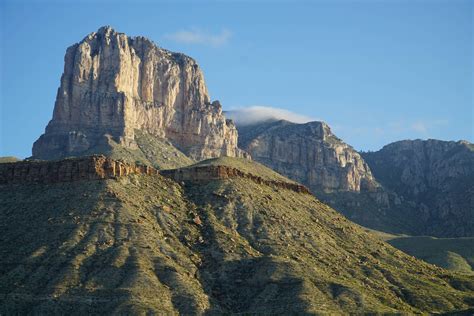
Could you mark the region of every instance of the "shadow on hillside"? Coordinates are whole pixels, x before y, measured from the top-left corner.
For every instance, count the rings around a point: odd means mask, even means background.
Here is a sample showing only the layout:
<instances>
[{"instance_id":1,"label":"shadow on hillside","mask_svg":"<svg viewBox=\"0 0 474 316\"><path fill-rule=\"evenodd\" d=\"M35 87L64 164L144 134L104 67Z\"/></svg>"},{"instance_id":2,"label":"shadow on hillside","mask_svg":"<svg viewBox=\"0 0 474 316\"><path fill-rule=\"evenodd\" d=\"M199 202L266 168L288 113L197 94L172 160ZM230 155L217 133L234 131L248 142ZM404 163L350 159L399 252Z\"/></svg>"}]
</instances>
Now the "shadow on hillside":
<instances>
[{"instance_id":1,"label":"shadow on hillside","mask_svg":"<svg viewBox=\"0 0 474 316\"><path fill-rule=\"evenodd\" d=\"M198 207L198 212L203 223L201 231L204 243L195 245L194 250L201 254L202 264L199 269L198 278L205 292L209 297L211 307L207 310L206 315L213 315L225 313L238 314L306 314L311 307L308 301L303 299L308 289L304 280L298 275L299 271L295 264L280 257L268 255L260 256L252 255L242 249L242 244L232 238L229 231L222 230L222 224L215 216L215 208L221 205L221 196L208 193L215 192L221 184L218 180L202 186L184 186L186 198L192 203Z\"/></svg>"},{"instance_id":2,"label":"shadow on hillside","mask_svg":"<svg viewBox=\"0 0 474 316\"><path fill-rule=\"evenodd\" d=\"M303 290L303 281L291 273L291 265L281 262L269 257L261 258L247 258L239 260L217 262L207 262L201 271L200 278L205 290L211 299L211 307L207 313L209 315L225 312L232 313L269 313L273 314L298 313L305 313L310 306L301 297Z\"/></svg>"},{"instance_id":3,"label":"shadow on hillside","mask_svg":"<svg viewBox=\"0 0 474 316\"><path fill-rule=\"evenodd\" d=\"M289 262L284 261L280 258L271 256L253 257L246 253L239 253L234 256L229 255L228 245L226 240L228 236L223 236L221 231L216 231L217 225L210 224L207 217L203 214L203 223L202 233L206 244L197 246L196 250L202 254L203 263L199 270L199 278L204 290L210 299L211 306L206 314L211 315L225 313L263 313L268 314L305 313L309 308L308 303L301 298L304 288L303 280L297 276L295 267Z\"/></svg>"},{"instance_id":4,"label":"shadow on hillside","mask_svg":"<svg viewBox=\"0 0 474 316\"><path fill-rule=\"evenodd\" d=\"M2 228L2 242L0 242L0 277L0 291L4 295L0 303L0 314L6 314L41 313L42 308L58 306L59 309L49 309L57 311L61 310L57 303L61 296L55 294L70 286L73 274L72 263L76 254L82 244L77 235L79 223L82 219L91 216L99 197L105 189L105 181L78 181L68 183L5 185L0 187L0 220ZM66 302L63 306L71 308L72 304Z\"/></svg>"}]
</instances>

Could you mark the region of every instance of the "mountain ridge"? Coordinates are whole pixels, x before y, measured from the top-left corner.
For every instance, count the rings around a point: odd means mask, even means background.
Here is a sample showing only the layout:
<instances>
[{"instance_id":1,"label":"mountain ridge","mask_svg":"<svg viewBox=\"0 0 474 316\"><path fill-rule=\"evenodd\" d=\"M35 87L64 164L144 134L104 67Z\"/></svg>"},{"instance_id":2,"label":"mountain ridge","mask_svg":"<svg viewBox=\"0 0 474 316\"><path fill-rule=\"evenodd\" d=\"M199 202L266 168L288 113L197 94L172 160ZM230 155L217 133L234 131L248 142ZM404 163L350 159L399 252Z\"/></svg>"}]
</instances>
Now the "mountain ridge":
<instances>
[{"instance_id":1,"label":"mountain ridge","mask_svg":"<svg viewBox=\"0 0 474 316\"><path fill-rule=\"evenodd\" d=\"M210 179L204 183L179 183L157 174L129 174L107 179L87 179L58 183L1 184L0 220L4 242L0 243L0 313L82 314L87 313L151 313L210 314L235 313L409 313L457 311L467 310L474 302L474 281L472 277L456 274L422 262L395 249L346 219L311 195L252 181L245 177ZM227 158L226 167L232 166L234 158ZM253 162L245 160L249 168L253 168ZM236 158L235 166L243 163Z\"/></svg>"},{"instance_id":2,"label":"mountain ridge","mask_svg":"<svg viewBox=\"0 0 474 316\"><path fill-rule=\"evenodd\" d=\"M283 120L270 120L252 125L239 125L238 128L240 132L239 145L250 154L252 158L289 177L308 186L313 192L350 191L375 191L379 186L373 177L368 166L354 149L335 136L326 123L318 121L298 124Z\"/></svg>"},{"instance_id":3,"label":"mountain ridge","mask_svg":"<svg viewBox=\"0 0 474 316\"><path fill-rule=\"evenodd\" d=\"M473 145L466 141L444 141L432 139L428 140L407 140L395 142L384 146L380 151L361 154L371 167L377 179L387 188L395 192L400 199L409 201L413 219L424 228L418 234L423 235L433 235L441 237L451 237L474 236L474 156Z\"/></svg>"},{"instance_id":4,"label":"mountain ridge","mask_svg":"<svg viewBox=\"0 0 474 316\"><path fill-rule=\"evenodd\" d=\"M256 124L238 125L240 136L238 145L250 153L254 159L294 180L304 184L320 199L329 204L352 220L364 226L391 233L403 233L411 235L431 235L439 237L451 237L472 236L474 224L474 172L474 146L467 141L451 142L435 140L405 140L386 145L379 152L365 152L357 153L354 149L332 134L328 125L322 122L294 123L282 120L267 120ZM419 155L428 155L433 152L434 162ZM406 155L417 158L413 160Z\"/></svg>"}]
</instances>

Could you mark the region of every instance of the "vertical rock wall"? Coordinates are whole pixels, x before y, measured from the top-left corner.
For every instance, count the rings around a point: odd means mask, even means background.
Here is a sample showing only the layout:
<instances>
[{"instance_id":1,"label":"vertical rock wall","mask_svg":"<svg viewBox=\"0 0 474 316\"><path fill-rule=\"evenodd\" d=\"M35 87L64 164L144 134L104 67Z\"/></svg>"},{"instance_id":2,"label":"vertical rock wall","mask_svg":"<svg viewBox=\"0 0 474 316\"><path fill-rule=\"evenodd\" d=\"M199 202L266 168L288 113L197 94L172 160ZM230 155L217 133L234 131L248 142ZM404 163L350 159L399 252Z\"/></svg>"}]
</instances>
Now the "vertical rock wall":
<instances>
[{"instance_id":1,"label":"vertical rock wall","mask_svg":"<svg viewBox=\"0 0 474 316\"><path fill-rule=\"evenodd\" d=\"M58 92L52 119L49 123L44 134L33 145L33 157L38 158L57 158L65 156L80 154L96 146L106 144L108 137L129 148L135 148L134 131L138 129L161 138L166 138L186 154L197 160L221 156L242 156L243 152L237 148L237 131L233 123L223 117L221 105L217 101L211 103L201 70L193 59L180 53L174 53L160 48L144 37L129 37L108 27L103 27L67 49L64 70Z\"/></svg>"}]
</instances>

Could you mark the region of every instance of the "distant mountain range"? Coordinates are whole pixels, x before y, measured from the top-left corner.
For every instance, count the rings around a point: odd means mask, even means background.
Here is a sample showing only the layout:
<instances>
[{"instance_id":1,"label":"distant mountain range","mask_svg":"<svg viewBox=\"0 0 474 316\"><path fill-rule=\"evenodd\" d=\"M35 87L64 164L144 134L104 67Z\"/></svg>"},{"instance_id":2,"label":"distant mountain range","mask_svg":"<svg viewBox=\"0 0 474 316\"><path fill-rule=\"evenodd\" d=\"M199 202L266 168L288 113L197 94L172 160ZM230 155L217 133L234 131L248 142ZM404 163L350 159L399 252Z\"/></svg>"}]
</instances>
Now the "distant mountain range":
<instances>
[{"instance_id":1,"label":"distant mountain range","mask_svg":"<svg viewBox=\"0 0 474 316\"><path fill-rule=\"evenodd\" d=\"M359 153L334 135L327 124L320 122L298 124L280 120L270 120L254 124L238 126L239 136L239 146L250 154L253 159L292 179L308 186L318 198L331 205L353 220L365 226L389 232L447 237L474 236L474 145L466 141L452 142L433 140L400 141L386 146L378 152Z\"/></svg>"}]
</instances>

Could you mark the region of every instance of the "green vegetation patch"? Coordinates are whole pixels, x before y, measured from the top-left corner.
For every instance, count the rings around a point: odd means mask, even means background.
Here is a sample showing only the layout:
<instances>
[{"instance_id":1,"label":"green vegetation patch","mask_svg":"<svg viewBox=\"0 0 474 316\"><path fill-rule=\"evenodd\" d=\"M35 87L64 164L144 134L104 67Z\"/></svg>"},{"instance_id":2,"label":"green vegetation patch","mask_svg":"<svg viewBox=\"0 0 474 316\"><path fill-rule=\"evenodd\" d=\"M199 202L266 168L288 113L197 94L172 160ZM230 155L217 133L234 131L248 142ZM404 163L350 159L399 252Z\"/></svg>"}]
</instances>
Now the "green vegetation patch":
<instances>
[{"instance_id":1,"label":"green vegetation patch","mask_svg":"<svg viewBox=\"0 0 474 316\"><path fill-rule=\"evenodd\" d=\"M0 186L0 228L3 232L0 247L0 314L237 314L265 314L436 313L467 310L474 305L474 277L450 272L407 255L377 238L310 195L256 183L246 178L233 178L205 183L180 185L159 175L132 175L116 179L49 184L8 185ZM242 161L246 167L254 163Z\"/></svg>"},{"instance_id":2,"label":"green vegetation patch","mask_svg":"<svg viewBox=\"0 0 474 316\"><path fill-rule=\"evenodd\" d=\"M185 155L185 154L175 147L169 141L139 130L135 130L135 140L138 146L139 147L134 149L123 146L111 139L107 139L107 144L95 147L81 154L82 156L93 154L103 154L117 160L123 160L135 163L143 164L152 166L158 169L172 169L187 166L196 162L192 159Z\"/></svg>"},{"instance_id":3,"label":"green vegetation patch","mask_svg":"<svg viewBox=\"0 0 474 316\"><path fill-rule=\"evenodd\" d=\"M231 167L238 169L246 173L252 174L260 177L266 180L279 181L287 182L291 183L295 183L295 182L283 176L269 168L257 162L247 159L243 158L223 157L219 157L221 158L216 158L205 160L191 166L189 167L200 166L219 166L219 165Z\"/></svg>"},{"instance_id":4,"label":"green vegetation patch","mask_svg":"<svg viewBox=\"0 0 474 316\"><path fill-rule=\"evenodd\" d=\"M407 236L405 237L394 237L387 240L393 246L409 254L425 261L447 269L463 273L474 275L474 237L456 238L446 238L424 237L426 236L416 237Z\"/></svg>"}]
</instances>

